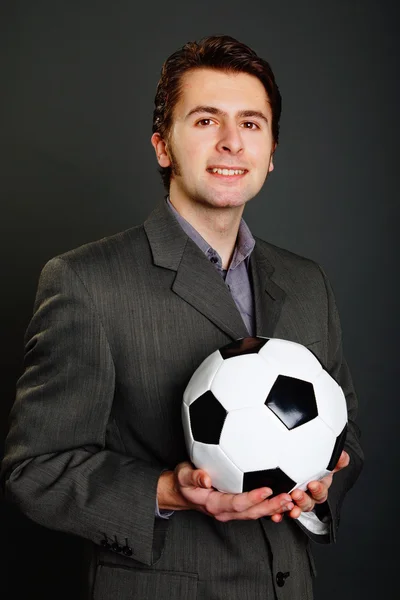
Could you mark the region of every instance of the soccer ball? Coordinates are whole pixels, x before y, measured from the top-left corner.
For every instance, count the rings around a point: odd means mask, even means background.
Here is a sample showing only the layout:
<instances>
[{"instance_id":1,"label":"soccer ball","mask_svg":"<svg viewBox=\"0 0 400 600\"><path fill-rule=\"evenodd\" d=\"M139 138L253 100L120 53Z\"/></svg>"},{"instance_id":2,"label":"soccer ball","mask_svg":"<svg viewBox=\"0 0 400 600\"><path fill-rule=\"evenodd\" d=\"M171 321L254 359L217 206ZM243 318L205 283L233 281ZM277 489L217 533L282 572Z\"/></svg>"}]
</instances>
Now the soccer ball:
<instances>
[{"instance_id":1,"label":"soccer ball","mask_svg":"<svg viewBox=\"0 0 400 600\"><path fill-rule=\"evenodd\" d=\"M182 420L187 450L191 461L198 468L204 469L210 475L213 487L223 492L238 493L266 486L271 488L274 495L298 489L306 490L308 482L320 479L331 472L336 465L344 445L347 428L347 405L342 389L323 367L314 354L303 345L278 338L247 337L229 344L209 355L195 371L184 392L182 407Z\"/></svg>"}]
</instances>

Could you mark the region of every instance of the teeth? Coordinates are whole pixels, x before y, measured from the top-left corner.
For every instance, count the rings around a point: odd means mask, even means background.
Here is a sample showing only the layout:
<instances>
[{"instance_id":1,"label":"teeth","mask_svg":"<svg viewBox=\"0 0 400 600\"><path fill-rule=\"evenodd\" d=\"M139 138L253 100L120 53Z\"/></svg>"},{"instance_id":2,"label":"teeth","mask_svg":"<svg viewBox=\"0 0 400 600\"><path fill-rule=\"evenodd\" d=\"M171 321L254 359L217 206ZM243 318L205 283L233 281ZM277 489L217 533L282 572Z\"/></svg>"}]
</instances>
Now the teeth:
<instances>
[{"instance_id":1,"label":"teeth","mask_svg":"<svg viewBox=\"0 0 400 600\"><path fill-rule=\"evenodd\" d=\"M214 173L217 173L221 175L228 176L239 175L244 174L245 170L241 170L225 169L214 168L210 170Z\"/></svg>"}]
</instances>

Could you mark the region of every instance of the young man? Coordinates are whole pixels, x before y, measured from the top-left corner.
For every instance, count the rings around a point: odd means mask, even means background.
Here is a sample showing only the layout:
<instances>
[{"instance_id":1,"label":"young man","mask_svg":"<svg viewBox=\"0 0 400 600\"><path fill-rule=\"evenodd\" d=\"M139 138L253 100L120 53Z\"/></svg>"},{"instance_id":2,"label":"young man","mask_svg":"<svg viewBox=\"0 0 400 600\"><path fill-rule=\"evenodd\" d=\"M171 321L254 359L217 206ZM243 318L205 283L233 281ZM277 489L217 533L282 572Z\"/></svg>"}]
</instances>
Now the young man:
<instances>
[{"instance_id":1,"label":"young man","mask_svg":"<svg viewBox=\"0 0 400 600\"><path fill-rule=\"evenodd\" d=\"M356 399L342 351L339 319L329 282L318 264L253 238L241 216L246 203L258 193L273 165L273 155L278 141L281 98L270 66L246 46L225 35L187 44L165 62L156 94L152 139L167 195L143 225L52 259L42 271L33 317L26 334L26 364L12 412L3 468L7 497L32 519L46 526L83 537L88 545L88 596L96 600L137 598L218 599L312 598L313 563L308 539L326 543L335 539L343 497L361 472L362 456L355 425ZM195 369L206 356L230 341L250 335L285 338L309 346L344 390L348 402L349 424L347 442L334 476L311 484L307 493L298 491L273 497L268 487L235 496L214 491L209 475L188 463L180 417L183 390Z\"/></svg>"}]
</instances>

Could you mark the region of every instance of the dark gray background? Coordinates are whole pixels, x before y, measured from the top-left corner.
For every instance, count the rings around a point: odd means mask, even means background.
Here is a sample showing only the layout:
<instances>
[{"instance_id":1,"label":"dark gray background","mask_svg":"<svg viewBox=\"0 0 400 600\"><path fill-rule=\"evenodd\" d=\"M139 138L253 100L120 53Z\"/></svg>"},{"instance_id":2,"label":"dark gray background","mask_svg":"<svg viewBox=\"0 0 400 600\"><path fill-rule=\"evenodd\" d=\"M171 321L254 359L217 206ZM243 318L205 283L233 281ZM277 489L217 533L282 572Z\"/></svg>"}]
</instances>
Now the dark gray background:
<instances>
[{"instance_id":1,"label":"dark gray background","mask_svg":"<svg viewBox=\"0 0 400 600\"><path fill-rule=\"evenodd\" d=\"M229 34L250 45L272 65L283 96L281 142L275 157L276 169L258 197L246 208L245 217L254 233L274 243L317 260L324 266L334 287L342 319L344 345L360 400L359 423L366 455L364 473L346 500L337 545L315 548L319 576L316 585L316 600L395 598L398 528L396 493L399 458L397 433L399 412L395 372L399 334L397 285L398 173L398 33L395 2L373 0L321 2L235 0L194 4L182 1L136 5L132 0L96 1L1 1L0 11L1 78L0 82L1 190L1 436L3 440L23 353L23 335L30 317L39 271L47 259L68 249L140 223L164 194L150 143L153 98L163 60L186 41L212 34ZM43 598L77 598L79 549L78 540L34 526L2 503L1 544L8 554L9 597L22 598L28 593L40 592Z\"/></svg>"}]
</instances>

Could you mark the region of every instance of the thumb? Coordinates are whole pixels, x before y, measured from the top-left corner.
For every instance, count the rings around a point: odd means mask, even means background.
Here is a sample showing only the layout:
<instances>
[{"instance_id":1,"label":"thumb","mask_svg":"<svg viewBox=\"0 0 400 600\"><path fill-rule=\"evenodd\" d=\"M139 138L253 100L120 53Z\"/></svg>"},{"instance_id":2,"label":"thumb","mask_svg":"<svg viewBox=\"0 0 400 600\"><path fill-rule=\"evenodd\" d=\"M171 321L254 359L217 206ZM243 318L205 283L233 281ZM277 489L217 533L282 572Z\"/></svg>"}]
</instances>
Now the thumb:
<instances>
[{"instance_id":1,"label":"thumb","mask_svg":"<svg viewBox=\"0 0 400 600\"><path fill-rule=\"evenodd\" d=\"M203 470L199 469L192 471L192 475L193 485L203 488L208 489L211 487L211 482L210 478L207 473Z\"/></svg>"},{"instance_id":2,"label":"thumb","mask_svg":"<svg viewBox=\"0 0 400 600\"><path fill-rule=\"evenodd\" d=\"M342 451L337 464L333 472L334 473L344 468L348 465L350 461L350 457L348 453L346 451Z\"/></svg>"},{"instance_id":3,"label":"thumb","mask_svg":"<svg viewBox=\"0 0 400 600\"><path fill-rule=\"evenodd\" d=\"M192 487L198 485L194 481L193 476L195 472L190 462L186 461L177 465L175 469L175 474L177 479L180 486L185 487Z\"/></svg>"}]
</instances>

